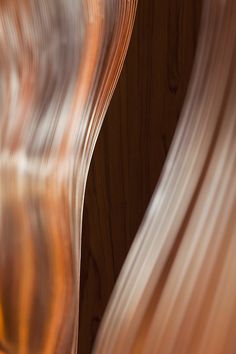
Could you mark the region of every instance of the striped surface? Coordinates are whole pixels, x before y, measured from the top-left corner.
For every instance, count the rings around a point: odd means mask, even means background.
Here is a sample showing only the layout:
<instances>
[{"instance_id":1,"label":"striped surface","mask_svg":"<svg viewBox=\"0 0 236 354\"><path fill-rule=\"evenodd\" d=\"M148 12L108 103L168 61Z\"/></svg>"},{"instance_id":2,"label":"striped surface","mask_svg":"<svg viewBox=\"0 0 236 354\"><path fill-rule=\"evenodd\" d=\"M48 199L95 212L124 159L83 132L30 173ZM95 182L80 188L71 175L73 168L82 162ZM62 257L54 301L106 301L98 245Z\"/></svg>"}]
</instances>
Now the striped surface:
<instances>
[{"instance_id":1,"label":"striped surface","mask_svg":"<svg viewBox=\"0 0 236 354\"><path fill-rule=\"evenodd\" d=\"M236 165L236 108L235 103L236 81L235 61L236 37L236 2L232 0L206 0L204 5L198 49L193 75L179 125L163 173L143 222L123 268L106 312L97 340L94 353L171 354L234 354L236 350L235 334L236 328L236 263L235 259L236 245L235 209L236 197L236 181L235 177Z\"/></svg>"},{"instance_id":2,"label":"striped surface","mask_svg":"<svg viewBox=\"0 0 236 354\"><path fill-rule=\"evenodd\" d=\"M20 2L8 0L0 2L0 96L1 104L0 133L0 351L11 354L67 354L76 352L78 320L81 218L86 178L91 156L102 121L121 69L130 37L137 1L121 0L40 0L24 0Z\"/></svg>"}]
</instances>

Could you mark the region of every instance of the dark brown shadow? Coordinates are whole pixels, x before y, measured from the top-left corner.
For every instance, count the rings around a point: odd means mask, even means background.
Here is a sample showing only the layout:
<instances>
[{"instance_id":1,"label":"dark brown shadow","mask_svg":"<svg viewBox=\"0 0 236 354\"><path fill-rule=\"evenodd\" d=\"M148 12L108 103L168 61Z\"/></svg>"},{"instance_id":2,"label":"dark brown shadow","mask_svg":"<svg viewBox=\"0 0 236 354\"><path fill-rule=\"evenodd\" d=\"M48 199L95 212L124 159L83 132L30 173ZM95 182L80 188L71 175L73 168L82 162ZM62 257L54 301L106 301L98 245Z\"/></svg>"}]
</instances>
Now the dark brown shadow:
<instances>
[{"instance_id":1,"label":"dark brown shadow","mask_svg":"<svg viewBox=\"0 0 236 354\"><path fill-rule=\"evenodd\" d=\"M79 354L87 354L91 352L96 333L112 290L125 258L139 226L161 172L178 120L185 96L191 72L196 47L201 9L201 1L189 0L139 0L136 22L125 64L96 146L90 168L85 197L82 244L81 292L80 307Z\"/></svg>"}]
</instances>

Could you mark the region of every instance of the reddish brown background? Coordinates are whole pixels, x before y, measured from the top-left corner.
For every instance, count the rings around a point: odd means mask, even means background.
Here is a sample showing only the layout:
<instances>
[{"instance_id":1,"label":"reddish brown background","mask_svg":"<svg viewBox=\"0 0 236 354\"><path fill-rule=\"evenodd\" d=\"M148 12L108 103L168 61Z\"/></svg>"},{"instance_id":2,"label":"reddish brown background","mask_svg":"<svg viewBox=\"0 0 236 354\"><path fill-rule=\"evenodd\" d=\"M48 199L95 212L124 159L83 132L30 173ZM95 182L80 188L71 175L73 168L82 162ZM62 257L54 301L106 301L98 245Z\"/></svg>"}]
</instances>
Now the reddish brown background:
<instances>
[{"instance_id":1,"label":"reddish brown background","mask_svg":"<svg viewBox=\"0 0 236 354\"><path fill-rule=\"evenodd\" d=\"M85 199L82 242L82 262L80 312L79 354L90 354L95 336L106 305L120 270L143 216L158 179L172 139L181 110L191 72L197 40L202 0L139 0L136 22L126 61L96 146L89 173Z\"/></svg>"}]
</instances>

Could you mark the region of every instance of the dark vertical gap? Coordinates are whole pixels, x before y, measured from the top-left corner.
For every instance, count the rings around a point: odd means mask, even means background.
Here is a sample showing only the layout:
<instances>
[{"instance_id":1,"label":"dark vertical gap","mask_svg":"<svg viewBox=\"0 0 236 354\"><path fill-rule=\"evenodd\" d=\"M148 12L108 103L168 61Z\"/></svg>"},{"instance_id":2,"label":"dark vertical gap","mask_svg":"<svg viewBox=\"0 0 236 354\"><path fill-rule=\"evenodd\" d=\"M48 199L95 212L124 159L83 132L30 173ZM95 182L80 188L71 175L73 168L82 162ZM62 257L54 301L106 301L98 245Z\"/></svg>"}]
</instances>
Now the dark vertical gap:
<instances>
[{"instance_id":1,"label":"dark vertical gap","mask_svg":"<svg viewBox=\"0 0 236 354\"><path fill-rule=\"evenodd\" d=\"M178 120L188 85L195 53L201 8L201 1L191 0L139 0L138 9L135 25L126 61L97 142L90 168L86 190L83 224L82 243L79 354L90 354L97 331L115 282L143 216L160 175Z\"/></svg>"}]
</instances>

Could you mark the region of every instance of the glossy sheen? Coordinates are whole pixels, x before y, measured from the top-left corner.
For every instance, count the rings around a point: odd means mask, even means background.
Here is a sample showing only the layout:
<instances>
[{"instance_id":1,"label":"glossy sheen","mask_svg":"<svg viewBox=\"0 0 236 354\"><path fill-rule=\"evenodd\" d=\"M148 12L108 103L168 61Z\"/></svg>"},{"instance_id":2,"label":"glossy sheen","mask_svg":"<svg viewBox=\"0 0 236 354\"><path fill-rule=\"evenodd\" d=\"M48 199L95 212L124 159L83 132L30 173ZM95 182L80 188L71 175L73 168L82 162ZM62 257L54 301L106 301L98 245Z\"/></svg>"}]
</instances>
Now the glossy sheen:
<instances>
[{"instance_id":1,"label":"glossy sheen","mask_svg":"<svg viewBox=\"0 0 236 354\"><path fill-rule=\"evenodd\" d=\"M177 131L160 180L152 200L118 280L98 335L94 353L165 354L234 354L236 350L235 334L236 326L236 236L235 214L236 192L236 139L236 107L235 103L236 81L235 65L236 61L236 4L234 0L206 0L204 5L198 49L193 74Z\"/></svg>"},{"instance_id":2,"label":"glossy sheen","mask_svg":"<svg viewBox=\"0 0 236 354\"><path fill-rule=\"evenodd\" d=\"M77 345L79 305L79 281L81 232L81 218L87 173L94 145L108 104L121 69L131 32L137 1L115 0L55 0L51 1L26 0L20 1L8 0L0 2L0 63L1 75L0 88L1 92L0 147L0 350L9 354L67 354L76 352Z\"/></svg>"},{"instance_id":3,"label":"glossy sheen","mask_svg":"<svg viewBox=\"0 0 236 354\"><path fill-rule=\"evenodd\" d=\"M190 77L197 41L201 11L201 0L139 0L133 33L124 66L95 147L86 187L83 222L80 311L79 354L90 354L95 336L106 305L123 263L143 217L161 172L179 118Z\"/></svg>"}]
</instances>

